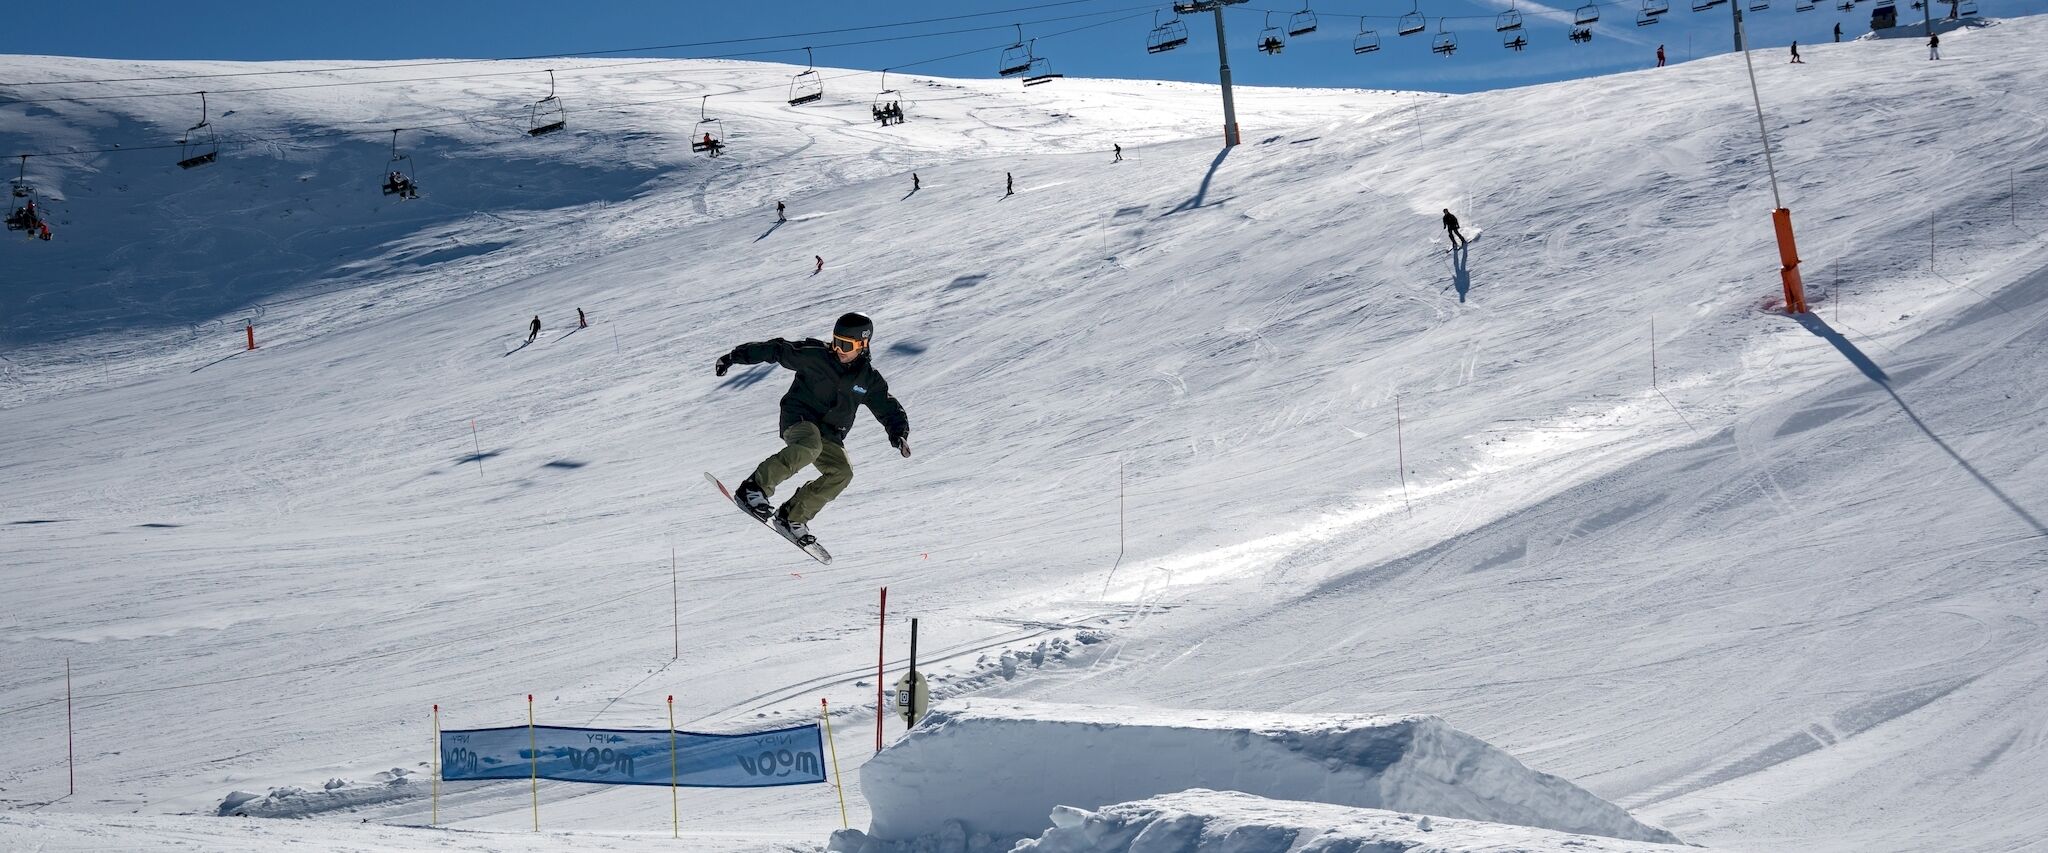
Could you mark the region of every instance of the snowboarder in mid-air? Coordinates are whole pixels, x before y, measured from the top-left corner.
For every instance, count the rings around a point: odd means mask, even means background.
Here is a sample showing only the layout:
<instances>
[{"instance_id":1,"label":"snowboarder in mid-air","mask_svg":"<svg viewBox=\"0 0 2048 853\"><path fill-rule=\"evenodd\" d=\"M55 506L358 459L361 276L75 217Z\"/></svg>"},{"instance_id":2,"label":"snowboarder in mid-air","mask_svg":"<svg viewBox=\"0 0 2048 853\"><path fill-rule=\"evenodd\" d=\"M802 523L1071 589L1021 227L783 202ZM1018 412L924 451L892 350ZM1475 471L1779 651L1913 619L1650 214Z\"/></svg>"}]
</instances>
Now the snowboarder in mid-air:
<instances>
[{"instance_id":1,"label":"snowboarder in mid-air","mask_svg":"<svg viewBox=\"0 0 2048 853\"><path fill-rule=\"evenodd\" d=\"M1461 234L1459 220L1446 208L1443 213L1442 220L1454 249L1463 248L1469 241Z\"/></svg>"},{"instance_id":2,"label":"snowboarder in mid-air","mask_svg":"<svg viewBox=\"0 0 2048 853\"><path fill-rule=\"evenodd\" d=\"M860 313L847 313L836 321L829 344L812 338L794 342L781 339L742 344L715 361L714 372L722 378L733 365L772 363L792 370L797 376L781 400L779 429L785 448L760 463L732 494L736 504L803 548L817 543L806 524L845 489L852 477L852 468L843 443L861 405L866 405L887 432L888 443L909 458L908 417L871 361L872 320ZM769 502L777 487L807 466L815 465L820 476L796 489L778 508Z\"/></svg>"}]
</instances>

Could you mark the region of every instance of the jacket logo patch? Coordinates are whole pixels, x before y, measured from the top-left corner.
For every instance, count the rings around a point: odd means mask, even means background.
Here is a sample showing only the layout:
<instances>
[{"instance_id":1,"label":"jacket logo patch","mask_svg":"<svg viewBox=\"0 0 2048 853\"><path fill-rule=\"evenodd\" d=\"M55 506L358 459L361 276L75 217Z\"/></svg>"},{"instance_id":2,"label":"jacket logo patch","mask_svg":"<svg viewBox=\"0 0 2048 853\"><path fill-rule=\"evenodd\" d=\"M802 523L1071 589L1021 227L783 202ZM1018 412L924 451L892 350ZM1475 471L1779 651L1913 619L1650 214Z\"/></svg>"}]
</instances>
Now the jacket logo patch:
<instances>
[{"instance_id":1,"label":"jacket logo patch","mask_svg":"<svg viewBox=\"0 0 2048 853\"><path fill-rule=\"evenodd\" d=\"M863 395L867 392L865 388L859 385L854 385L851 389L855 392Z\"/></svg>"}]
</instances>

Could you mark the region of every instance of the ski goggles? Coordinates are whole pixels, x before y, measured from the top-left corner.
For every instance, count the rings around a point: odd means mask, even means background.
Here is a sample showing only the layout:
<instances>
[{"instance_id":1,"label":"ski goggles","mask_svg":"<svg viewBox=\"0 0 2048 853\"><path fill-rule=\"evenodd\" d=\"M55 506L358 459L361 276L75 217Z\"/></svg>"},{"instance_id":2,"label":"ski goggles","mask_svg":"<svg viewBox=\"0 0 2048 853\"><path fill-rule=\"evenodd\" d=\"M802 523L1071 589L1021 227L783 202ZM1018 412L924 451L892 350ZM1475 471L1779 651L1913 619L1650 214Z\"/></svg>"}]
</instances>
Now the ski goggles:
<instances>
[{"instance_id":1,"label":"ski goggles","mask_svg":"<svg viewBox=\"0 0 2048 853\"><path fill-rule=\"evenodd\" d=\"M866 341L859 339L846 337L834 334L830 344L831 348L837 351L847 353L857 352L866 346Z\"/></svg>"}]
</instances>

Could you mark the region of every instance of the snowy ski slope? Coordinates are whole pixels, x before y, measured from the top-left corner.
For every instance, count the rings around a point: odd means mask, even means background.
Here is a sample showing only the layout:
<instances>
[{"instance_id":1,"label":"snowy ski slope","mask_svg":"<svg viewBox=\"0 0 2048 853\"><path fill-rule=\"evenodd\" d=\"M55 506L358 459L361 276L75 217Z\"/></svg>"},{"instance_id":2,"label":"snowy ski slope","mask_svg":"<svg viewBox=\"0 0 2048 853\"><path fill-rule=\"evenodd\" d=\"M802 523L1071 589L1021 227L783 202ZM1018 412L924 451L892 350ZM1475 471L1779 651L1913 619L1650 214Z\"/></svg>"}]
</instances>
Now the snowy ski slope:
<instances>
[{"instance_id":1,"label":"snowy ski slope","mask_svg":"<svg viewBox=\"0 0 2048 853\"><path fill-rule=\"evenodd\" d=\"M1213 89L1138 81L900 81L912 121L883 130L867 120L875 76L831 81L824 105L788 109L772 88L710 100L729 128L727 158L689 155L700 95L787 84L784 66L694 61L640 77L562 74L571 109L650 100L660 105L572 112L567 133L522 137L537 77L293 91L212 101L231 144L217 165L182 174L168 151L29 163L58 239L1 246L0 740L0 847L321 846L534 849L525 785L450 786L439 813L462 834L360 826L425 823L427 803L408 797L306 824L247 825L206 817L228 793L420 768L434 702L450 728L516 724L530 692L544 724L659 727L668 694L686 728L808 718L829 697L848 781L872 746L875 588L889 586L891 660L913 615L940 695L1298 712L1429 713L1696 842L1733 850L2026 850L2048 834L2043 442L2048 68L2034 58L2048 21L2031 17L1949 36L1938 64L1908 41L1814 45L1800 67L1757 57L1782 190L1796 218L1814 316L1777 314L1767 186L1740 57L1457 98L1360 91L1240 90L1247 144L1219 154ZM720 505L699 472L738 476L771 450L780 377L763 368L713 379L709 363L738 341L823 334L842 310L876 317L878 364L910 412L915 458L895 458L872 422L853 429L854 484L812 527L839 558L824 571ZM839 820L828 790L685 791L686 850L820 846ZM129 146L176 137L198 105L165 99L4 107L8 151ZM586 849L670 848L667 792L548 783L540 788L543 827ZM7 79L209 71L227 65L10 57ZM448 122L402 139L424 188L416 203L379 196L391 128ZM75 670L79 795L65 794L63 665ZM1462 261L1434 242L1445 206L1485 232ZM242 318L255 317L262 349L236 354ZM360 138L280 141L363 124ZM519 348L533 313L549 327Z\"/></svg>"}]
</instances>

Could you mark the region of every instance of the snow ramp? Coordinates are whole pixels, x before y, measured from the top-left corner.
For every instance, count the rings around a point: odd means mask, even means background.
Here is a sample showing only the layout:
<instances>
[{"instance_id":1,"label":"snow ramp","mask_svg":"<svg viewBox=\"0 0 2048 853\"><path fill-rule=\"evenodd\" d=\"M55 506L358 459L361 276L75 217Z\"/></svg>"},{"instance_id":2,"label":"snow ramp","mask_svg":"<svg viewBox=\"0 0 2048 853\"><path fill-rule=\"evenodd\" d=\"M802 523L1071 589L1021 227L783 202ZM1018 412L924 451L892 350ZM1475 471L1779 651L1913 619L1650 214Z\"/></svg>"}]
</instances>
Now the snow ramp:
<instances>
[{"instance_id":1,"label":"snow ramp","mask_svg":"<svg viewBox=\"0 0 2048 853\"><path fill-rule=\"evenodd\" d=\"M1045 832L1056 809L1093 809L1196 788L1235 791L1267 798L1400 811L1639 841L1677 843L1672 833L1634 820L1626 811L1556 776L1533 771L1508 754L1429 715L1364 715L1202 711L978 701L935 710L920 724L861 768L861 785L872 815L865 839L846 833L834 849L863 850L867 839L887 843L964 835L976 850Z\"/></svg>"},{"instance_id":2,"label":"snow ramp","mask_svg":"<svg viewBox=\"0 0 2048 853\"><path fill-rule=\"evenodd\" d=\"M1686 849L1666 844L1621 840L1526 827L1306 802L1273 800L1241 793L1192 790L1091 811L1063 808L1051 815L1055 826L1039 838L1016 845L1012 853L1346 853L1665 853Z\"/></svg>"}]
</instances>

